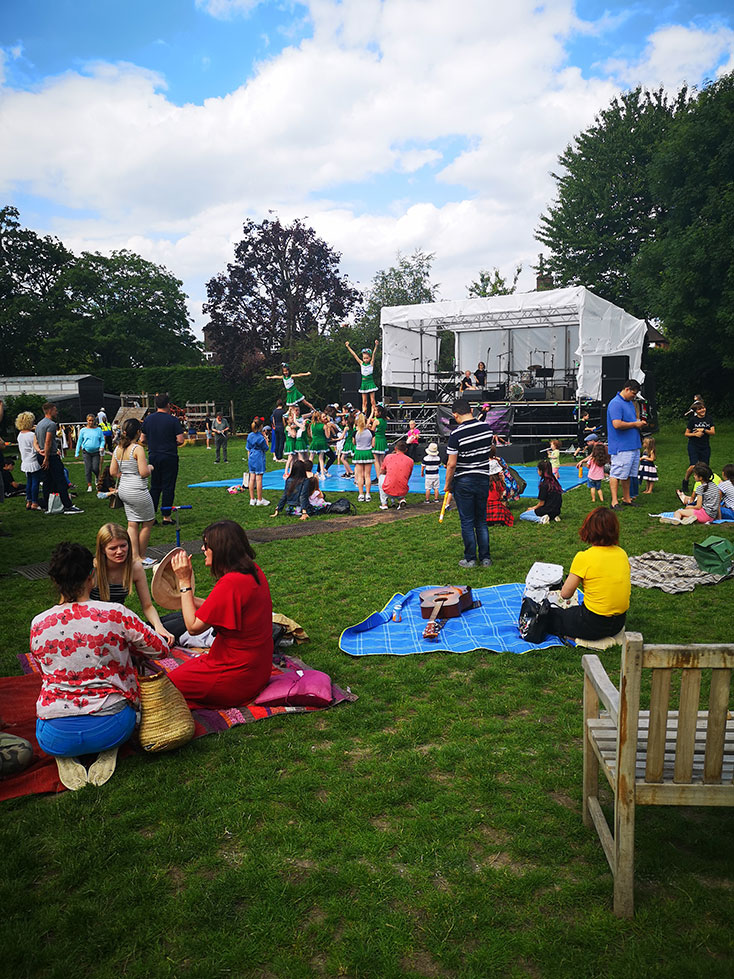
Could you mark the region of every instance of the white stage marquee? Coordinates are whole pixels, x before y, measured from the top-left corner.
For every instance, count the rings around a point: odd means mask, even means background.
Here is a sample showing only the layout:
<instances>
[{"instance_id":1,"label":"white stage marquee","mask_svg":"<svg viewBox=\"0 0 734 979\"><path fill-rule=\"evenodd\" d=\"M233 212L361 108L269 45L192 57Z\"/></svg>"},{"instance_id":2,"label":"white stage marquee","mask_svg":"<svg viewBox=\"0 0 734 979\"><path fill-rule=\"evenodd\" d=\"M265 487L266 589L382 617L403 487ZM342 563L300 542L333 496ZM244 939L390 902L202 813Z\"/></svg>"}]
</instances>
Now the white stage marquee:
<instances>
[{"instance_id":1,"label":"white stage marquee","mask_svg":"<svg viewBox=\"0 0 734 979\"><path fill-rule=\"evenodd\" d=\"M647 324L581 286L529 293L382 308L381 316L382 340L382 383L386 386L422 388L431 386L436 375L441 334L447 331L454 334L456 369L474 371L480 361L486 362L489 385L523 374L533 365L553 366L555 379L574 380L578 396L599 400L601 396L601 362L603 356L628 355L630 364L630 376L642 382L641 359L647 331Z\"/></svg>"}]
</instances>

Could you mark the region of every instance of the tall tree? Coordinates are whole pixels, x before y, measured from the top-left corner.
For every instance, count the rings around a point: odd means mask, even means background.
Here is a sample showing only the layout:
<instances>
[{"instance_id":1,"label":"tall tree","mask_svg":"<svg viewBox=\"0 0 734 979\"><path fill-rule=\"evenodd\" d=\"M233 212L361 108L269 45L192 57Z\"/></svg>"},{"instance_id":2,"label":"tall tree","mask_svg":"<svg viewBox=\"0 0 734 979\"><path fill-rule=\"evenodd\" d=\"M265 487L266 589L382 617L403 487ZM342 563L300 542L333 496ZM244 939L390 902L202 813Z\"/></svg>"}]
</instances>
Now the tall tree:
<instances>
[{"instance_id":1,"label":"tall tree","mask_svg":"<svg viewBox=\"0 0 734 979\"><path fill-rule=\"evenodd\" d=\"M552 174L557 183L557 200L541 218L535 237L551 251L545 268L559 285L584 285L608 300L640 316L649 312L635 293L631 280L632 265L641 247L655 236L665 204L651 186L650 165L656 148L669 132L676 114L684 109L689 97L685 88L670 102L662 88L652 92L638 88L614 98L609 107L600 113L591 127L576 137L559 159L563 171Z\"/></svg>"},{"instance_id":2,"label":"tall tree","mask_svg":"<svg viewBox=\"0 0 734 979\"><path fill-rule=\"evenodd\" d=\"M734 116L734 71L703 89L677 118L676 123L656 153L650 173L654 192L671 203L662 218L659 236L643 245L635 269L643 296L661 318L667 335L696 371L696 384L707 389L726 389L730 403L734 362Z\"/></svg>"},{"instance_id":3,"label":"tall tree","mask_svg":"<svg viewBox=\"0 0 734 979\"><path fill-rule=\"evenodd\" d=\"M385 306L409 305L436 301L439 286L431 282L431 273L434 255L417 249L411 255L405 256L398 252L395 265L375 273L371 286L366 293L363 314L357 319L357 324L362 332L365 345L369 346L379 337L381 309Z\"/></svg>"},{"instance_id":4,"label":"tall tree","mask_svg":"<svg viewBox=\"0 0 734 979\"><path fill-rule=\"evenodd\" d=\"M11 375L33 374L38 372L41 352L48 338L53 334L59 311L66 302L58 284L63 271L73 260L73 256L59 240L49 236L41 237L31 230L21 227L18 209L8 206L0 209L0 347L2 351L3 373Z\"/></svg>"},{"instance_id":5,"label":"tall tree","mask_svg":"<svg viewBox=\"0 0 734 979\"><path fill-rule=\"evenodd\" d=\"M61 312L53 335L43 345L40 368L75 371L128 366L161 366L202 363L201 349L192 332L181 282L163 267L154 264L127 250L120 250L108 256L86 252L67 265L58 283L66 299L65 309Z\"/></svg>"},{"instance_id":6,"label":"tall tree","mask_svg":"<svg viewBox=\"0 0 734 979\"><path fill-rule=\"evenodd\" d=\"M480 270L478 280L473 281L468 287L468 297L485 298L500 295L510 295L515 293L519 276L522 270L522 265L518 265L515 269L511 285L508 285L507 279L501 275L497 266L491 270Z\"/></svg>"},{"instance_id":7,"label":"tall tree","mask_svg":"<svg viewBox=\"0 0 734 979\"><path fill-rule=\"evenodd\" d=\"M290 225L283 225L278 218L257 224L250 219L244 223L242 239L235 248L234 261L207 283L207 301L202 309L210 318L207 334L208 341L222 364L224 375L231 379L249 374L259 361L282 349L290 359L296 340L329 333L360 304L361 295L339 271L340 254L316 235L313 229L296 220Z\"/></svg>"}]
</instances>

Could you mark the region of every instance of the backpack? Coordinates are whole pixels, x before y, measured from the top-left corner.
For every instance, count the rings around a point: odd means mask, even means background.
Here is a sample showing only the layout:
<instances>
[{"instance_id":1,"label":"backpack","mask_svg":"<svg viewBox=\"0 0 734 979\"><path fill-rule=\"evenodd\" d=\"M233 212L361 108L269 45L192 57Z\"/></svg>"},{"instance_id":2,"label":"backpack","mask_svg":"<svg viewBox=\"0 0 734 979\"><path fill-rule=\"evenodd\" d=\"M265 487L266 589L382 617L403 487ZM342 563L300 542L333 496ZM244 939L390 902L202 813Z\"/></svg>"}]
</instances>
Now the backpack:
<instances>
[{"instance_id":1,"label":"backpack","mask_svg":"<svg viewBox=\"0 0 734 979\"><path fill-rule=\"evenodd\" d=\"M358 512L356 506L352 503L346 497L342 497L328 504L328 508L327 512L330 514L343 515L354 515Z\"/></svg>"},{"instance_id":2,"label":"backpack","mask_svg":"<svg viewBox=\"0 0 734 979\"><path fill-rule=\"evenodd\" d=\"M727 539L712 535L700 543L695 542L693 546L693 555L700 570L707 573L717 575L727 575L731 572L734 565L734 545Z\"/></svg>"}]
</instances>

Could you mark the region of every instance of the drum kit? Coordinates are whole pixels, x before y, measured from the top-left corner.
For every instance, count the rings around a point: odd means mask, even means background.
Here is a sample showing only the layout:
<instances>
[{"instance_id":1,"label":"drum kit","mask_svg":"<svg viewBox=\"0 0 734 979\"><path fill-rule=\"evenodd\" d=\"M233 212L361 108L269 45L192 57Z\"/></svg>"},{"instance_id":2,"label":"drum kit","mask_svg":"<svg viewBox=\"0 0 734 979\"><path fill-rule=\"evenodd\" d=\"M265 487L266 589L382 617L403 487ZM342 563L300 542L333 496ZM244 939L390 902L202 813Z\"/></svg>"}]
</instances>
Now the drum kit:
<instances>
[{"instance_id":1,"label":"drum kit","mask_svg":"<svg viewBox=\"0 0 734 979\"><path fill-rule=\"evenodd\" d=\"M523 399L527 390L537 387L539 383L545 388L554 375L554 368L539 364L530 364L526 369L518 371L506 370L505 375L505 381L499 381L499 387L506 399L512 401L519 401ZM431 378L435 386L439 401L449 400L459 392L461 379L466 372L459 370L453 369L445 371L437 371L431 374Z\"/></svg>"}]
</instances>

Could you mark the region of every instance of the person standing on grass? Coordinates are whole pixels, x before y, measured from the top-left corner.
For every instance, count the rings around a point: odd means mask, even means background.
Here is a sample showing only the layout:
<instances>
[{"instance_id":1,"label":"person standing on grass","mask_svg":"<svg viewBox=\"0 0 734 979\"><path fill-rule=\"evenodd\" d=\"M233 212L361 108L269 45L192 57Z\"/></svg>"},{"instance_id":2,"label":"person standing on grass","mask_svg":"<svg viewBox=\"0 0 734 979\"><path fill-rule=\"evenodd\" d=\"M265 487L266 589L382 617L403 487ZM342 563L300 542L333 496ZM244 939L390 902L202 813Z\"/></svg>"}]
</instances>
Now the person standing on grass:
<instances>
[{"instance_id":1,"label":"person standing on grass","mask_svg":"<svg viewBox=\"0 0 734 979\"><path fill-rule=\"evenodd\" d=\"M43 485L44 503L44 508L47 509L49 496L52 492L58 493L64 508L64 513L73 514L84 512L73 504L69 494L68 485L62 462L58 454L57 439L58 426L57 421L58 415L57 406L53 403L48 402L43 405L44 418L36 425L36 445L42 472L41 480Z\"/></svg>"},{"instance_id":2,"label":"person standing on grass","mask_svg":"<svg viewBox=\"0 0 734 979\"><path fill-rule=\"evenodd\" d=\"M155 399L156 411L145 418L142 425L141 444L149 446L149 459L153 470L150 486L150 492L155 512L161 502L162 522L165 526L175 523L170 516L174 501L175 489L179 466L178 447L182 445L184 440L184 432L178 419L171 414L170 399L167 394L158 394Z\"/></svg>"},{"instance_id":3,"label":"person standing on grass","mask_svg":"<svg viewBox=\"0 0 734 979\"><path fill-rule=\"evenodd\" d=\"M145 450L139 443L141 424L137 418L130 418L124 423L122 435L119 445L115 448L110 465L110 474L112 478L119 478L118 495L124 506L128 525L128 532L132 546L132 556L134 561L140 561L143 567L151 567L154 563L153 559L146 557L147 547L155 517L155 511L147 481L154 470L154 466L149 466L145 456Z\"/></svg>"},{"instance_id":4,"label":"person standing on grass","mask_svg":"<svg viewBox=\"0 0 734 979\"><path fill-rule=\"evenodd\" d=\"M608 447L611 458L610 483L611 509L618 510L625 506L634 506L630 496L630 479L637 476L639 466L641 442L640 431L646 424L642 419L638 419L633 403L640 389L640 385L635 379L630 379L608 405L607 416ZM622 490L622 501L618 499L620 483Z\"/></svg>"},{"instance_id":5,"label":"person standing on grass","mask_svg":"<svg viewBox=\"0 0 734 979\"><path fill-rule=\"evenodd\" d=\"M227 441L230 428L228 421L223 415L221 411L218 411L212 426L214 434L215 444L215 464L220 463L220 451L223 457L222 461L227 464Z\"/></svg>"},{"instance_id":6,"label":"person standing on grass","mask_svg":"<svg viewBox=\"0 0 734 979\"><path fill-rule=\"evenodd\" d=\"M710 436L715 434L714 420L708 413L703 402L697 399L693 406L693 416L687 423L685 433L687 440L687 448L689 459L689 466L683 479L682 484L683 491L688 493L689 479L697 463L704 463L709 466L711 453Z\"/></svg>"},{"instance_id":7,"label":"person standing on grass","mask_svg":"<svg viewBox=\"0 0 734 979\"><path fill-rule=\"evenodd\" d=\"M251 425L251 431L248 435L246 445L248 453L249 486L250 506L269 506L269 501L262 496L263 476L266 470L266 463L267 441L262 432L262 419L256 418Z\"/></svg>"},{"instance_id":8,"label":"person standing on grass","mask_svg":"<svg viewBox=\"0 0 734 979\"><path fill-rule=\"evenodd\" d=\"M282 399L278 399L275 407L272 412L271 419L271 423L273 435L273 447L272 449L273 461L278 462L283 461L283 457L285 436L285 424L284 417L285 413Z\"/></svg>"},{"instance_id":9,"label":"person standing on grass","mask_svg":"<svg viewBox=\"0 0 734 979\"><path fill-rule=\"evenodd\" d=\"M35 419L31 412L22 412L16 417L15 425L18 430L18 446L21 456L21 470L26 474L26 510L39 511L38 497L41 475L41 469L36 452L33 447L35 438L33 430Z\"/></svg>"},{"instance_id":10,"label":"person standing on grass","mask_svg":"<svg viewBox=\"0 0 734 979\"><path fill-rule=\"evenodd\" d=\"M105 450L105 437L103 431L99 428L96 417L92 414L88 414L86 419L87 423L80 431L76 446L75 454L76 458L82 452L88 493L92 492L100 473L100 460Z\"/></svg>"},{"instance_id":11,"label":"person standing on grass","mask_svg":"<svg viewBox=\"0 0 734 979\"><path fill-rule=\"evenodd\" d=\"M452 413L458 425L450 435L448 441L445 492L452 492L458 510L464 547L464 558L458 562L461 568L474 568L478 561L484 567L491 566L488 528L486 521L486 510L489 488L489 472L490 456L493 445L493 432L489 425L474 418L469 402L461 397L452 405Z\"/></svg>"}]
</instances>

